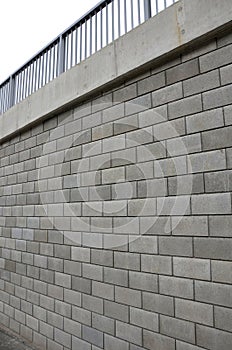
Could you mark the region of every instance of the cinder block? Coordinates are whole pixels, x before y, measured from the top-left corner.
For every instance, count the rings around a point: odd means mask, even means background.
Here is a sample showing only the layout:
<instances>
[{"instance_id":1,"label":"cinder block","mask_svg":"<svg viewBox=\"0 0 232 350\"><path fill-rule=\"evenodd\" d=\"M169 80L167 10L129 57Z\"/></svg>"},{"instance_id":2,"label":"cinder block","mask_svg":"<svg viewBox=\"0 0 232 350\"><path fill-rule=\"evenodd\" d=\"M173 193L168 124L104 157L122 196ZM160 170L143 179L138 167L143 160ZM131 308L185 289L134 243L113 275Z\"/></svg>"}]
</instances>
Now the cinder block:
<instances>
[{"instance_id":1,"label":"cinder block","mask_svg":"<svg viewBox=\"0 0 232 350\"><path fill-rule=\"evenodd\" d=\"M210 236L221 237L232 237L231 226L232 228L232 216L230 215L219 216L215 215L209 217L209 226Z\"/></svg>"},{"instance_id":2,"label":"cinder block","mask_svg":"<svg viewBox=\"0 0 232 350\"><path fill-rule=\"evenodd\" d=\"M93 313L92 316L92 327L98 330L108 334L114 335L115 333L115 324L114 320L108 317L107 317ZM97 350L97 348L95 349Z\"/></svg>"},{"instance_id":3,"label":"cinder block","mask_svg":"<svg viewBox=\"0 0 232 350\"><path fill-rule=\"evenodd\" d=\"M91 263L93 264L107 266L112 267L113 265L113 252L111 251L107 251L97 250L91 249Z\"/></svg>"},{"instance_id":4,"label":"cinder block","mask_svg":"<svg viewBox=\"0 0 232 350\"><path fill-rule=\"evenodd\" d=\"M165 255L178 256L193 256L193 251L192 238L184 237L160 237L158 238L159 244L159 254Z\"/></svg>"},{"instance_id":5,"label":"cinder block","mask_svg":"<svg viewBox=\"0 0 232 350\"><path fill-rule=\"evenodd\" d=\"M82 332L83 339L91 343L92 344L99 346L101 348L103 348L103 333L93 328L85 326L83 326L82 330L83 334Z\"/></svg>"},{"instance_id":6,"label":"cinder block","mask_svg":"<svg viewBox=\"0 0 232 350\"><path fill-rule=\"evenodd\" d=\"M126 305L141 308L142 302L142 292L140 291L135 290L127 288L116 286L115 289L115 301Z\"/></svg>"},{"instance_id":7,"label":"cinder block","mask_svg":"<svg viewBox=\"0 0 232 350\"><path fill-rule=\"evenodd\" d=\"M113 302L105 300L104 303L104 314L109 317L113 319L120 320L124 322L128 322L129 320L129 307L120 303ZM112 350L114 350L113 348Z\"/></svg>"},{"instance_id":8,"label":"cinder block","mask_svg":"<svg viewBox=\"0 0 232 350\"><path fill-rule=\"evenodd\" d=\"M190 116L186 116L187 132L190 133L197 132L206 130L216 128L222 127L224 125L223 116L223 112L221 108L220 108L212 110L208 111L207 111Z\"/></svg>"},{"instance_id":9,"label":"cinder block","mask_svg":"<svg viewBox=\"0 0 232 350\"><path fill-rule=\"evenodd\" d=\"M162 105L169 102L174 101L183 97L182 83L180 82L170 86L160 89L152 93L152 97L153 107L158 107L156 106Z\"/></svg>"},{"instance_id":10,"label":"cinder block","mask_svg":"<svg viewBox=\"0 0 232 350\"><path fill-rule=\"evenodd\" d=\"M123 135L114 136L109 138L104 139L103 142L103 153L108 152L116 151L122 149L124 149L126 146L126 141L125 134L121 134Z\"/></svg>"},{"instance_id":11,"label":"cinder block","mask_svg":"<svg viewBox=\"0 0 232 350\"><path fill-rule=\"evenodd\" d=\"M192 213L195 214L229 214L231 211L231 203L230 194L226 193L224 194L207 194L192 196Z\"/></svg>"},{"instance_id":12,"label":"cinder block","mask_svg":"<svg viewBox=\"0 0 232 350\"><path fill-rule=\"evenodd\" d=\"M199 68L198 59L194 59L194 60L189 61L176 66L167 70L166 73L167 80L167 84L172 84L186 79L196 75L199 74Z\"/></svg>"},{"instance_id":13,"label":"cinder block","mask_svg":"<svg viewBox=\"0 0 232 350\"><path fill-rule=\"evenodd\" d=\"M127 287L129 286L129 272L125 270L120 269L110 268L105 267L104 270L104 281L108 283L110 283L116 285Z\"/></svg>"},{"instance_id":14,"label":"cinder block","mask_svg":"<svg viewBox=\"0 0 232 350\"><path fill-rule=\"evenodd\" d=\"M87 294L91 294L91 284L92 284L91 280L85 278L77 277L72 277L72 289L79 292ZM71 276L70 277L71 279Z\"/></svg>"},{"instance_id":15,"label":"cinder block","mask_svg":"<svg viewBox=\"0 0 232 350\"><path fill-rule=\"evenodd\" d=\"M228 192L230 191L232 187L231 183L232 175L232 171L221 171L219 172L207 173L204 175L205 181L205 191L208 192Z\"/></svg>"},{"instance_id":16,"label":"cinder block","mask_svg":"<svg viewBox=\"0 0 232 350\"><path fill-rule=\"evenodd\" d=\"M225 260L232 260L232 243L230 239L222 238L211 238L207 237L209 238L195 238L194 241L194 252L196 257Z\"/></svg>"},{"instance_id":17,"label":"cinder block","mask_svg":"<svg viewBox=\"0 0 232 350\"><path fill-rule=\"evenodd\" d=\"M169 295L173 296L186 298L189 299L193 299L193 281L188 279L172 277L164 276L160 276L159 279L160 289L160 293L165 295Z\"/></svg>"},{"instance_id":18,"label":"cinder block","mask_svg":"<svg viewBox=\"0 0 232 350\"><path fill-rule=\"evenodd\" d=\"M186 215L190 214L190 196L177 196L175 197L163 197L157 198L157 214L160 215L166 215L170 216L174 215Z\"/></svg>"},{"instance_id":19,"label":"cinder block","mask_svg":"<svg viewBox=\"0 0 232 350\"><path fill-rule=\"evenodd\" d=\"M142 237L134 236L130 236L129 239L129 251L135 253L155 254L157 254L158 250L157 239L157 237L141 236Z\"/></svg>"},{"instance_id":20,"label":"cinder block","mask_svg":"<svg viewBox=\"0 0 232 350\"><path fill-rule=\"evenodd\" d=\"M153 350L153 349L160 350L175 350L175 340L169 337L156 333L151 332L146 330L145 329L143 333L144 337L144 347L145 345L146 349Z\"/></svg>"},{"instance_id":21,"label":"cinder block","mask_svg":"<svg viewBox=\"0 0 232 350\"><path fill-rule=\"evenodd\" d=\"M215 327L226 331L232 332L232 310L227 308L217 307L215 307Z\"/></svg>"},{"instance_id":22,"label":"cinder block","mask_svg":"<svg viewBox=\"0 0 232 350\"><path fill-rule=\"evenodd\" d=\"M85 279L86 278L93 280L103 281L103 268L104 267L100 266L89 264L84 263L83 265L82 263L82 275Z\"/></svg>"},{"instance_id":23,"label":"cinder block","mask_svg":"<svg viewBox=\"0 0 232 350\"><path fill-rule=\"evenodd\" d=\"M129 350L129 343L125 341L123 341L119 339L106 334L105 334L104 338L105 342L105 350Z\"/></svg>"},{"instance_id":24,"label":"cinder block","mask_svg":"<svg viewBox=\"0 0 232 350\"><path fill-rule=\"evenodd\" d=\"M137 150L137 156L138 162L142 162L149 161L156 159L161 159L166 157L166 148L164 142L153 142L155 143L148 144L144 146L140 146L140 142L138 145Z\"/></svg>"},{"instance_id":25,"label":"cinder block","mask_svg":"<svg viewBox=\"0 0 232 350\"><path fill-rule=\"evenodd\" d=\"M71 258L72 260L76 260L82 262L90 262L90 249L88 248L76 247L72 247L71 250Z\"/></svg>"},{"instance_id":26,"label":"cinder block","mask_svg":"<svg viewBox=\"0 0 232 350\"><path fill-rule=\"evenodd\" d=\"M209 72L187 80L183 82L184 95L187 96L210 90L220 86L219 73L218 69L213 71Z\"/></svg>"},{"instance_id":27,"label":"cinder block","mask_svg":"<svg viewBox=\"0 0 232 350\"><path fill-rule=\"evenodd\" d=\"M154 176L153 166L153 162L151 161L152 162L140 163L139 163L127 166L126 169L126 180L129 181L141 180L153 178Z\"/></svg>"},{"instance_id":28,"label":"cinder block","mask_svg":"<svg viewBox=\"0 0 232 350\"><path fill-rule=\"evenodd\" d=\"M132 270L140 270L140 254L121 252L114 252L114 266L117 268Z\"/></svg>"},{"instance_id":29,"label":"cinder block","mask_svg":"<svg viewBox=\"0 0 232 350\"><path fill-rule=\"evenodd\" d=\"M103 124L116 120L123 117L125 113L124 108L125 110L124 103L121 103L114 106L103 110L103 115L102 120ZM120 102L122 102L122 99L117 100ZM133 97L137 95L136 94L132 96ZM114 95L116 93L115 91Z\"/></svg>"},{"instance_id":30,"label":"cinder block","mask_svg":"<svg viewBox=\"0 0 232 350\"><path fill-rule=\"evenodd\" d=\"M135 114L128 117L125 117L114 122L113 127L114 131L114 135L117 135L130 132L131 131L138 129L138 116L139 115Z\"/></svg>"},{"instance_id":31,"label":"cinder block","mask_svg":"<svg viewBox=\"0 0 232 350\"><path fill-rule=\"evenodd\" d=\"M72 336L72 348L77 349L87 350L91 350L91 344L87 342L82 340L79 338Z\"/></svg>"},{"instance_id":32,"label":"cinder block","mask_svg":"<svg viewBox=\"0 0 232 350\"><path fill-rule=\"evenodd\" d=\"M71 276L63 273L57 272L55 272L55 284L60 285L58 286L69 288L70 290L71 286Z\"/></svg>"},{"instance_id":33,"label":"cinder block","mask_svg":"<svg viewBox=\"0 0 232 350\"><path fill-rule=\"evenodd\" d=\"M203 347L207 346L209 348L213 350L221 349L222 350L230 350L232 345L232 337L231 333L221 331L214 328L204 327L206 326L196 325L196 330L197 344Z\"/></svg>"},{"instance_id":34,"label":"cinder block","mask_svg":"<svg viewBox=\"0 0 232 350\"><path fill-rule=\"evenodd\" d=\"M146 311L131 307L130 310L130 322L135 325L139 327L144 328L149 330L158 332L159 327L159 323L158 314L151 312Z\"/></svg>"},{"instance_id":35,"label":"cinder block","mask_svg":"<svg viewBox=\"0 0 232 350\"><path fill-rule=\"evenodd\" d=\"M232 286L228 285L209 282L205 282L197 281L195 283L195 299L198 301L219 305L231 308L232 304L232 297L231 299L232 291Z\"/></svg>"},{"instance_id":36,"label":"cinder block","mask_svg":"<svg viewBox=\"0 0 232 350\"><path fill-rule=\"evenodd\" d=\"M232 85L230 85L216 89L203 93L203 106L204 110L212 109L215 108L227 105L232 103L232 93L231 95L232 89Z\"/></svg>"},{"instance_id":37,"label":"cinder block","mask_svg":"<svg viewBox=\"0 0 232 350\"><path fill-rule=\"evenodd\" d=\"M80 307L73 306L72 309L72 316L73 320L74 320L81 323L82 324L91 326L91 312L87 310L83 309L83 307L80 308Z\"/></svg>"},{"instance_id":38,"label":"cinder block","mask_svg":"<svg viewBox=\"0 0 232 350\"><path fill-rule=\"evenodd\" d=\"M131 147L138 146L153 142L153 138L152 127L149 127L137 130L136 130L126 134L126 143L127 147Z\"/></svg>"},{"instance_id":39,"label":"cinder block","mask_svg":"<svg viewBox=\"0 0 232 350\"><path fill-rule=\"evenodd\" d=\"M183 319L197 323L213 326L214 325L213 306L211 305L200 303L194 301L190 301L181 299L176 299L175 302L175 316L178 318Z\"/></svg>"},{"instance_id":40,"label":"cinder block","mask_svg":"<svg viewBox=\"0 0 232 350\"><path fill-rule=\"evenodd\" d=\"M93 141L106 138L107 137L109 137L113 135L113 124L111 123L107 124L106 124L98 126L92 129L92 139Z\"/></svg>"},{"instance_id":41,"label":"cinder block","mask_svg":"<svg viewBox=\"0 0 232 350\"><path fill-rule=\"evenodd\" d=\"M135 164L136 162L136 148L129 148L111 153L111 157L112 167L116 167L117 166Z\"/></svg>"},{"instance_id":42,"label":"cinder block","mask_svg":"<svg viewBox=\"0 0 232 350\"><path fill-rule=\"evenodd\" d=\"M161 334L164 334L174 338L186 341L190 343L195 343L195 327L194 323L180 320L166 316L161 315L160 318L160 330Z\"/></svg>"},{"instance_id":43,"label":"cinder block","mask_svg":"<svg viewBox=\"0 0 232 350\"><path fill-rule=\"evenodd\" d=\"M151 216L156 215L156 199L154 198L148 198L144 199L136 199L128 201L128 216Z\"/></svg>"},{"instance_id":44,"label":"cinder block","mask_svg":"<svg viewBox=\"0 0 232 350\"><path fill-rule=\"evenodd\" d=\"M102 171L102 183L105 184L116 183L121 182L125 182L125 168L123 167L117 167L119 168L106 169Z\"/></svg>"},{"instance_id":45,"label":"cinder block","mask_svg":"<svg viewBox=\"0 0 232 350\"><path fill-rule=\"evenodd\" d=\"M202 136L203 150L210 150L223 148L230 147L232 146L232 126L227 126L227 127L209 131L202 132Z\"/></svg>"},{"instance_id":46,"label":"cinder block","mask_svg":"<svg viewBox=\"0 0 232 350\"><path fill-rule=\"evenodd\" d=\"M209 280L211 279L210 268L210 260L203 259L189 258L182 258L174 257L173 260L173 264L174 274L175 276L184 277L195 279Z\"/></svg>"},{"instance_id":47,"label":"cinder block","mask_svg":"<svg viewBox=\"0 0 232 350\"><path fill-rule=\"evenodd\" d=\"M212 52L206 54L201 57L200 58L200 68L201 72L205 72L222 66L231 63L232 45L227 45L229 46L223 47Z\"/></svg>"},{"instance_id":48,"label":"cinder block","mask_svg":"<svg viewBox=\"0 0 232 350\"><path fill-rule=\"evenodd\" d=\"M203 174L187 174L189 175L177 176L168 178L168 191L169 195L179 195L194 194L203 193L204 191L204 179Z\"/></svg>"},{"instance_id":49,"label":"cinder block","mask_svg":"<svg viewBox=\"0 0 232 350\"><path fill-rule=\"evenodd\" d=\"M180 157L169 158L167 159L154 161L154 174L155 178L161 178L169 176L172 176L183 175L187 173L187 160L186 156L178 156Z\"/></svg>"},{"instance_id":50,"label":"cinder block","mask_svg":"<svg viewBox=\"0 0 232 350\"><path fill-rule=\"evenodd\" d=\"M95 296L105 299L110 300L114 300L114 286L113 286L109 284L102 283L93 281L92 284L92 294Z\"/></svg>"},{"instance_id":51,"label":"cinder block","mask_svg":"<svg viewBox=\"0 0 232 350\"><path fill-rule=\"evenodd\" d=\"M141 258L141 271L145 272L170 275L172 274L172 266L171 257L162 256L158 255L157 256L151 255L142 255Z\"/></svg>"},{"instance_id":52,"label":"cinder block","mask_svg":"<svg viewBox=\"0 0 232 350\"><path fill-rule=\"evenodd\" d=\"M116 321L116 336L128 342L134 343L135 344L142 345L142 329L138 327L128 324L120 322L121 321Z\"/></svg>"},{"instance_id":53,"label":"cinder block","mask_svg":"<svg viewBox=\"0 0 232 350\"><path fill-rule=\"evenodd\" d=\"M130 288L135 289L137 289L143 291L158 292L158 279L157 275L144 273L138 272L134 272L130 271L129 274L129 284Z\"/></svg>"},{"instance_id":54,"label":"cinder block","mask_svg":"<svg viewBox=\"0 0 232 350\"><path fill-rule=\"evenodd\" d=\"M129 115L137 113L145 110L151 108L151 94L149 93L147 94L125 102L125 115Z\"/></svg>"},{"instance_id":55,"label":"cinder block","mask_svg":"<svg viewBox=\"0 0 232 350\"><path fill-rule=\"evenodd\" d=\"M203 111L202 110L202 104L201 95L197 95L195 96L189 97L179 100L181 101L176 101L169 104L168 111L168 118L171 119L180 118L178 117L189 115Z\"/></svg>"},{"instance_id":56,"label":"cinder block","mask_svg":"<svg viewBox=\"0 0 232 350\"><path fill-rule=\"evenodd\" d=\"M187 161L188 159L188 166L189 172L193 173L209 171L217 170L221 170L226 168L226 159L225 150L216 150L214 151L206 152L197 154L189 155Z\"/></svg>"},{"instance_id":57,"label":"cinder block","mask_svg":"<svg viewBox=\"0 0 232 350\"><path fill-rule=\"evenodd\" d=\"M143 180L142 180L138 182L138 196L147 198L150 197L156 197L165 196L167 193L167 180L163 178L159 179ZM154 216L154 211L153 214Z\"/></svg>"},{"instance_id":58,"label":"cinder block","mask_svg":"<svg viewBox=\"0 0 232 350\"><path fill-rule=\"evenodd\" d=\"M143 112L139 113L139 127L142 128L153 125L158 124L162 122L167 121L167 105L162 105L162 106L150 109Z\"/></svg>"},{"instance_id":59,"label":"cinder block","mask_svg":"<svg viewBox=\"0 0 232 350\"><path fill-rule=\"evenodd\" d=\"M217 261L212 261L212 280L215 282L228 283L232 284L232 262L226 261L227 262Z\"/></svg>"},{"instance_id":60,"label":"cinder block","mask_svg":"<svg viewBox=\"0 0 232 350\"><path fill-rule=\"evenodd\" d=\"M159 89L164 86L165 86L165 73L163 72L156 74L148 77L138 82L138 93L139 95L142 94Z\"/></svg>"}]
</instances>

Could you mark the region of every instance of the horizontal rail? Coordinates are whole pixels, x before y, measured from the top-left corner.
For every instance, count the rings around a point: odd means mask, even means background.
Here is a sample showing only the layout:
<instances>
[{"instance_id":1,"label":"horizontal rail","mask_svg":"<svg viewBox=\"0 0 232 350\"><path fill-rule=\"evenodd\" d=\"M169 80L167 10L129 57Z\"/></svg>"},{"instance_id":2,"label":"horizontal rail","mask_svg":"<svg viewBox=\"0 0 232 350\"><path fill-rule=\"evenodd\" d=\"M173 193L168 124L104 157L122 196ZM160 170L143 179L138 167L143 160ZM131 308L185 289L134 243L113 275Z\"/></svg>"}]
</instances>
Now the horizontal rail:
<instances>
[{"instance_id":1,"label":"horizontal rail","mask_svg":"<svg viewBox=\"0 0 232 350\"><path fill-rule=\"evenodd\" d=\"M99 3L76 22L62 33L28 61L0 85L0 114L4 113L10 108L24 99L63 73L112 42L119 37L123 35L176 2L178 0L104 0Z\"/></svg>"}]
</instances>

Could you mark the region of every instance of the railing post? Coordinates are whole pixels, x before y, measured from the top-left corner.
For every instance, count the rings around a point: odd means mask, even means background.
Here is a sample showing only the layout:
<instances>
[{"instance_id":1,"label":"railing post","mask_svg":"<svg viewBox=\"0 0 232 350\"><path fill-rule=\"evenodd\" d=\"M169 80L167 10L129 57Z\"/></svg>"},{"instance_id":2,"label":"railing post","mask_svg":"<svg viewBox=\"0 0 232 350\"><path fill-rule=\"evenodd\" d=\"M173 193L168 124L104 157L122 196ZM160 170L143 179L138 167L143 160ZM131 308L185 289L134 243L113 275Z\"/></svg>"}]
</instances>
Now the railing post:
<instances>
[{"instance_id":1,"label":"railing post","mask_svg":"<svg viewBox=\"0 0 232 350\"><path fill-rule=\"evenodd\" d=\"M58 75L62 74L64 72L65 68L64 64L65 62L65 44L64 37L61 35L59 38L59 42L58 49L59 47L58 62Z\"/></svg>"},{"instance_id":2,"label":"railing post","mask_svg":"<svg viewBox=\"0 0 232 350\"><path fill-rule=\"evenodd\" d=\"M15 77L11 76L10 79L10 84L9 99L9 107L12 107L15 103Z\"/></svg>"},{"instance_id":3,"label":"railing post","mask_svg":"<svg viewBox=\"0 0 232 350\"><path fill-rule=\"evenodd\" d=\"M151 18L151 0L144 0L144 12L145 20L149 20L147 19Z\"/></svg>"}]
</instances>

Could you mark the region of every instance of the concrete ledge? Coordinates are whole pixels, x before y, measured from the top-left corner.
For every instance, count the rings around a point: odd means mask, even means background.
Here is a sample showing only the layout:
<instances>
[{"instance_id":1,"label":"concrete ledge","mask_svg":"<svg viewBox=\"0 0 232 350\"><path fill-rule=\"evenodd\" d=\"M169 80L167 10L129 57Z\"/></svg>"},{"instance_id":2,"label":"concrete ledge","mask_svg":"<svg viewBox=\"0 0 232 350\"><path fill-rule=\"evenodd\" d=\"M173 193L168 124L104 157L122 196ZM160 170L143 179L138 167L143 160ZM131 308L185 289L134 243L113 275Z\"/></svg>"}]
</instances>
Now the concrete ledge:
<instances>
[{"instance_id":1,"label":"concrete ledge","mask_svg":"<svg viewBox=\"0 0 232 350\"><path fill-rule=\"evenodd\" d=\"M214 0L181 0L172 6L106 47L78 65L74 67L36 92L20 103L14 106L0 117L0 141L1 141L21 130L78 102L108 85L114 83L130 74L143 68L170 53L177 51L199 39L207 36L218 29L222 29L232 23L232 11L231 0L222 0L218 1Z\"/></svg>"}]
</instances>

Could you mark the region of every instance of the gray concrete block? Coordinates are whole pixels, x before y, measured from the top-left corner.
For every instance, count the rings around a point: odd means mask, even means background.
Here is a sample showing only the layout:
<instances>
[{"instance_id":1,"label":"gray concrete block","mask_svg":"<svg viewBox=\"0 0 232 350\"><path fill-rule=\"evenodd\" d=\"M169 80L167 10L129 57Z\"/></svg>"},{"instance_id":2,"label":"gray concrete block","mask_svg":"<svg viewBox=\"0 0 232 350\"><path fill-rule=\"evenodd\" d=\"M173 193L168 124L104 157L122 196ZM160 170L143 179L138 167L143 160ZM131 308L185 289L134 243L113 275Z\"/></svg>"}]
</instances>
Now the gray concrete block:
<instances>
[{"instance_id":1,"label":"gray concrete block","mask_svg":"<svg viewBox=\"0 0 232 350\"><path fill-rule=\"evenodd\" d=\"M175 340L169 337L156 333L151 332L146 330L144 330L144 347L145 345L146 349L153 350L154 348L157 350L175 350Z\"/></svg>"},{"instance_id":2,"label":"gray concrete block","mask_svg":"<svg viewBox=\"0 0 232 350\"><path fill-rule=\"evenodd\" d=\"M192 213L195 214L227 214L231 213L231 201L230 194L226 193L224 194L213 194L193 195L192 198Z\"/></svg>"},{"instance_id":3,"label":"gray concrete block","mask_svg":"<svg viewBox=\"0 0 232 350\"><path fill-rule=\"evenodd\" d=\"M224 238L195 238L194 241L194 252L196 257L225 260L232 260L232 243L230 239Z\"/></svg>"},{"instance_id":4,"label":"gray concrete block","mask_svg":"<svg viewBox=\"0 0 232 350\"><path fill-rule=\"evenodd\" d=\"M172 273L172 266L171 257L162 256L158 255L142 255L141 258L141 271L146 272L152 273L163 274L171 275Z\"/></svg>"},{"instance_id":5,"label":"gray concrete block","mask_svg":"<svg viewBox=\"0 0 232 350\"><path fill-rule=\"evenodd\" d=\"M138 93L139 95L142 94L159 89L164 86L165 86L165 73L163 72L156 74L148 77L138 82Z\"/></svg>"},{"instance_id":6,"label":"gray concrete block","mask_svg":"<svg viewBox=\"0 0 232 350\"><path fill-rule=\"evenodd\" d=\"M200 68L201 72L205 72L222 66L228 64L232 63L231 62L232 45L228 45L212 52L206 54L201 57L200 58Z\"/></svg>"},{"instance_id":7,"label":"gray concrete block","mask_svg":"<svg viewBox=\"0 0 232 350\"><path fill-rule=\"evenodd\" d=\"M184 237L160 237L158 238L159 254L166 255L177 256L193 256L192 238Z\"/></svg>"},{"instance_id":8,"label":"gray concrete block","mask_svg":"<svg viewBox=\"0 0 232 350\"><path fill-rule=\"evenodd\" d=\"M219 72L218 70L214 70L214 71L209 72L187 80L183 82L184 95L187 96L210 90L216 88L220 86Z\"/></svg>"},{"instance_id":9,"label":"gray concrete block","mask_svg":"<svg viewBox=\"0 0 232 350\"><path fill-rule=\"evenodd\" d=\"M103 333L93 328L85 326L83 326L83 339L91 343L92 344L99 346L101 348L103 348Z\"/></svg>"},{"instance_id":10,"label":"gray concrete block","mask_svg":"<svg viewBox=\"0 0 232 350\"><path fill-rule=\"evenodd\" d=\"M186 117L187 131L189 133L207 130L210 129L218 128L224 125L223 117L223 113L221 108L217 108L210 111L207 111L193 115Z\"/></svg>"},{"instance_id":11,"label":"gray concrete block","mask_svg":"<svg viewBox=\"0 0 232 350\"><path fill-rule=\"evenodd\" d=\"M164 276L160 276L159 281L160 289L160 293L167 295L185 298L189 299L193 299L193 281L189 279L180 278Z\"/></svg>"},{"instance_id":12,"label":"gray concrete block","mask_svg":"<svg viewBox=\"0 0 232 350\"><path fill-rule=\"evenodd\" d=\"M104 281L108 283L110 283L116 285L127 287L129 286L129 272L125 270L120 269L110 268L105 267L104 270Z\"/></svg>"},{"instance_id":13,"label":"gray concrete block","mask_svg":"<svg viewBox=\"0 0 232 350\"><path fill-rule=\"evenodd\" d=\"M120 303L108 301L106 299L104 302L104 314L109 317L113 319L119 320L124 322L128 322L129 320L129 306L124 305Z\"/></svg>"},{"instance_id":14,"label":"gray concrete block","mask_svg":"<svg viewBox=\"0 0 232 350\"><path fill-rule=\"evenodd\" d=\"M193 59L195 60L188 61L186 62L169 69L166 71L167 83L168 84L172 84L189 78L198 74L199 74L199 68L198 59Z\"/></svg>"},{"instance_id":15,"label":"gray concrete block","mask_svg":"<svg viewBox=\"0 0 232 350\"><path fill-rule=\"evenodd\" d=\"M129 287L133 289L137 289L143 291L158 292L158 279L157 275L130 271L129 274Z\"/></svg>"},{"instance_id":16,"label":"gray concrete block","mask_svg":"<svg viewBox=\"0 0 232 350\"><path fill-rule=\"evenodd\" d=\"M133 343L138 345L142 345L142 329L133 325L128 324L118 321L116 321L116 336L128 342Z\"/></svg>"},{"instance_id":17,"label":"gray concrete block","mask_svg":"<svg viewBox=\"0 0 232 350\"><path fill-rule=\"evenodd\" d=\"M129 306L139 307L140 308L142 304L142 292L140 291L135 290L127 288L116 286L115 289L115 301Z\"/></svg>"},{"instance_id":18,"label":"gray concrete block","mask_svg":"<svg viewBox=\"0 0 232 350\"><path fill-rule=\"evenodd\" d=\"M204 191L204 178L203 174L188 174L190 175L177 176L168 178L168 191L169 195L179 195L196 194L203 193Z\"/></svg>"},{"instance_id":19,"label":"gray concrete block","mask_svg":"<svg viewBox=\"0 0 232 350\"><path fill-rule=\"evenodd\" d=\"M219 216L215 215L209 217L209 228L210 236L221 237L231 237L232 235L231 229L232 225L232 217L229 215Z\"/></svg>"},{"instance_id":20,"label":"gray concrete block","mask_svg":"<svg viewBox=\"0 0 232 350\"><path fill-rule=\"evenodd\" d=\"M227 308L217 307L215 307L215 327L223 330L231 332L232 330L232 310Z\"/></svg>"},{"instance_id":21,"label":"gray concrete block","mask_svg":"<svg viewBox=\"0 0 232 350\"><path fill-rule=\"evenodd\" d=\"M203 93L203 104L204 110L206 110L223 106L227 105L232 103L232 96L231 92L232 90L232 86L230 85L223 87L210 91Z\"/></svg>"},{"instance_id":22,"label":"gray concrete block","mask_svg":"<svg viewBox=\"0 0 232 350\"><path fill-rule=\"evenodd\" d=\"M211 278L210 264L210 260L203 259L189 258L182 258L174 257L173 260L173 266L174 274L175 276L184 277L195 279L206 280L210 280Z\"/></svg>"},{"instance_id":23,"label":"gray concrete block","mask_svg":"<svg viewBox=\"0 0 232 350\"><path fill-rule=\"evenodd\" d=\"M129 350L129 343L125 341L119 339L111 336L109 335L105 335L104 339L105 341L105 350Z\"/></svg>"},{"instance_id":24,"label":"gray concrete block","mask_svg":"<svg viewBox=\"0 0 232 350\"><path fill-rule=\"evenodd\" d=\"M105 283L97 282L93 281L92 284L92 295L97 296L97 297L109 300L114 300L114 286Z\"/></svg>"},{"instance_id":25,"label":"gray concrete block","mask_svg":"<svg viewBox=\"0 0 232 350\"><path fill-rule=\"evenodd\" d=\"M108 334L114 335L115 333L115 324L114 320L108 317L107 317L93 313L92 316L92 327L98 330Z\"/></svg>"},{"instance_id":26,"label":"gray concrete block","mask_svg":"<svg viewBox=\"0 0 232 350\"><path fill-rule=\"evenodd\" d=\"M140 270L140 254L121 252L114 252L114 266L117 268L132 270Z\"/></svg>"},{"instance_id":27,"label":"gray concrete block","mask_svg":"<svg viewBox=\"0 0 232 350\"><path fill-rule=\"evenodd\" d=\"M85 278L77 277L73 277L69 276L71 279L72 277L72 289L79 292L87 294L91 294L91 280L89 280Z\"/></svg>"},{"instance_id":28,"label":"gray concrete block","mask_svg":"<svg viewBox=\"0 0 232 350\"><path fill-rule=\"evenodd\" d=\"M202 133L202 138L203 150L208 150L224 148L232 146L232 127L228 126L228 127L210 131L206 131Z\"/></svg>"},{"instance_id":29,"label":"gray concrete block","mask_svg":"<svg viewBox=\"0 0 232 350\"><path fill-rule=\"evenodd\" d=\"M230 350L232 345L232 335L229 333L221 331L216 329L203 326L197 324L196 329L197 344L204 347L206 346L211 348L213 350L221 349L222 350Z\"/></svg>"},{"instance_id":30,"label":"gray concrete block","mask_svg":"<svg viewBox=\"0 0 232 350\"><path fill-rule=\"evenodd\" d=\"M131 307L130 310L130 322L135 325L139 327L147 329L153 331L158 332L159 326L159 321L158 314L151 312L146 311Z\"/></svg>"},{"instance_id":31,"label":"gray concrete block","mask_svg":"<svg viewBox=\"0 0 232 350\"><path fill-rule=\"evenodd\" d=\"M196 281L195 284L195 299L198 301L219 305L232 308L231 307L232 303L232 297L231 299L232 291L232 287L229 285L221 284L217 283L207 282Z\"/></svg>"},{"instance_id":32,"label":"gray concrete block","mask_svg":"<svg viewBox=\"0 0 232 350\"><path fill-rule=\"evenodd\" d=\"M189 97L179 100L181 101L176 101L169 104L168 109L168 117L169 119L173 119L178 118L182 116L185 116L200 112L202 111L202 104L201 95L197 95L195 96Z\"/></svg>"},{"instance_id":33,"label":"gray concrete block","mask_svg":"<svg viewBox=\"0 0 232 350\"><path fill-rule=\"evenodd\" d=\"M190 343L195 343L195 327L194 323L176 319L177 318L173 318L166 316L161 315L160 320L160 330L161 334L164 334L172 337L178 339L183 340Z\"/></svg>"},{"instance_id":34,"label":"gray concrete block","mask_svg":"<svg viewBox=\"0 0 232 350\"><path fill-rule=\"evenodd\" d=\"M223 150L214 150L216 151L205 152L197 154L189 155L187 160L188 162L188 166L189 172L193 173L209 171L218 170L222 170L226 168L226 160L225 151Z\"/></svg>"},{"instance_id":35,"label":"gray concrete block","mask_svg":"<svg viewBox=\"0 0 232 350\"><path fill-rule=\"evenodd\" d=\"M143 112L139 113L139 127L142 128L153 125L158 124L162 122L167 121L167 105L162 105L162 106L150 109Z\"/></svg>"},{"instance_id":36,"label":"gray concrete block","mask_svg":"<svg viewBox=\"0 0 232 350\"><path fill-rule=\"evenodd\" d=\"M157 237L142 236L140 237L134 236L130 236L129 241L129 251L135 253L155 254L157 254L158 250L158 242Z\"/></svg>"},{"instance_id":37,"label":"gray concrete block","mask_svg":"<svg viewBox=\"0 0 232 350\"><path fill-rule=\"evenodd\" d=\"M232 181L231 183L232 175L232 171L222 171L220 172L207 173L204 175L205 181L205 191L208 192L228 192L231 190L232 186Z\"/></svg>"},{"instance_id":38,"label":"gray concrete block","mask_svg":"<svg viewBox=\"0 0 232 350\"><path fill-rule=\"evenodd\" d=\"M126 102L125 105L125 115L129 115L137 113L145 110L151 108L151 94L148 94L141 96Z\"/></svg>"},{"instance_id":39,"label":"gray concrete block","mask_svg":"<svg viewBox=\"0 0 232 350\"><path fill-rule=\"evenodd\" d=\"M212 280L215 282L225 283L229 283L232 284L232 262L226 261L225 262L221 261L212 261Z\"/></svg>"},{"instance_id":40,"label":"gray concrete block","mask_svg":"<svg viewBox=\"0 0 232 350\"><path fill-rule=\"evenodd\" d=\"M169 102L174 101L183 97L182 84L181 82L169 86L158 90L152 93L152 97L153 107L158 107L156 106L162 105Z\"/></svg>"},{"instance_id":41,"label":"gray concrete block","mask_svg":"<svg viewBox=\"0 0 232 350\"><path fill-rule=\"evenodd\" d=\"M194 301L190 301L181 299L176 299L175 302L175 313L176 317L182 319L197 323L213 326L214 324L213 306L211 305L200 303Z\"/></svg>"}]
</instances>

